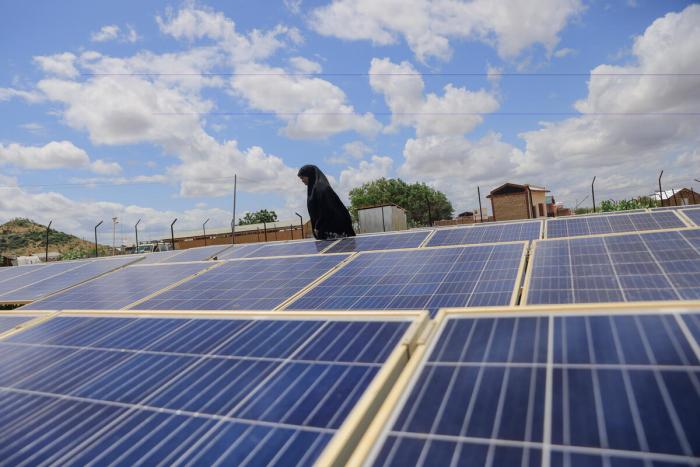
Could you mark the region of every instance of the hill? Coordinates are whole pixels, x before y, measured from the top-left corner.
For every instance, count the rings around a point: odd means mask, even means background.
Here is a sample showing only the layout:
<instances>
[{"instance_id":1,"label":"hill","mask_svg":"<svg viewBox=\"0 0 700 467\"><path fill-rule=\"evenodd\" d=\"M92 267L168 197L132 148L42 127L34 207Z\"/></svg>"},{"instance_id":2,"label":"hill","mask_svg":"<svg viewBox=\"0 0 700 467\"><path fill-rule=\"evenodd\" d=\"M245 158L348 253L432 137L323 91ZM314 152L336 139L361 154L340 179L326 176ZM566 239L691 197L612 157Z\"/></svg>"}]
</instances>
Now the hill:
<instances>
[{"instance_id":1,"label":"hill","mask_svg":"<svg viewBox=\"0 0 700 467\"><path fill-rule=\"evenodd\" d=\"M45 252L46 226L37 223L29 219L16 218L0 226L0 255L8 256L37 254L42 256ZM69 234L51 228L49 235L49 251L57 251L62 254L62 259L71 259L90 256L94 256L94 244ZM98 245L98 249L101 256L110 254L112 248L102 245Z\"/></svg>"}]
</instances>

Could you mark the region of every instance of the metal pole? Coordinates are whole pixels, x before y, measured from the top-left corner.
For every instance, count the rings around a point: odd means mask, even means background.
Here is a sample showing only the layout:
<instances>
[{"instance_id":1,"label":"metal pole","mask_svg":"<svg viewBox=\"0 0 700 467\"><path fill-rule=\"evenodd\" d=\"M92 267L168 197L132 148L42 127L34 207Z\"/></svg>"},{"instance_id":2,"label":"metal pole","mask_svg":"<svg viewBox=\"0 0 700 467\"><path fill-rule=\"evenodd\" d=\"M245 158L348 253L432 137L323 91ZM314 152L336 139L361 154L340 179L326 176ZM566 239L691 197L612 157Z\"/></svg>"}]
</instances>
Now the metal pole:
<instances>
[{"instance_id":1,"label":"metal pole","mask_svg":"<svg viewBox=\"0 0 700 467\"><path fill-rule=\"evenodd\" d=\"M97 234L97 228L103 223L102 219L94 228L95 234L95 257L98 257L98 251Z\"/></svg>"},{"instance_id":2,"label":"metal pole","mask_svg":"<svg viewBox=\"0 0 700 467\"><path fill-rule=\"evenodd\" d=\"M675 189L672 188L671 190L672 192L673 204L676 206L678 206L678 203L676 197Z\"/></svg>"},{"instance_id":3,"label":"metal pole","mask_svg":"<svg viewBox=\"0 0 700 467\"><path fill-rule=\"evenodd\" d=\"M260 236L259 227L256 227L257 239L258 242L260 242Z\"/></svg>"},{"instance_id":4,"label":"metal pole","mask_svg":"<svg viewBox=\"0 0 700 467\"><path fill-rule=\"evenodd\" d=\"M115 256L115 246L116 228L116 224L118 223L117 218L118 220L117 216L112 218L113 222L113 243L112 256Z\"/></svg>"},{"instance_id":5,"label":"metal pole","mask_svg":"<svg viewBox=\"0 0 700 467\"><path fill-rule=\"evenodd\" d=\"M663 206L663 197L662 190L661 179L663 174L663 170L661 170L658 180L659 190L660 207L661 206Z\"/></svg>"},{"instance_id":6,"label":"metal pole","mask_svg":"<svg viewBox=\"0 0 700 467\"><path fill-rule=\"evenodd\" d=\"M301 236L302 240L304 238L303 223L303 216L296 212L294 213L300 218Z\"/></svg>"},{"instance_id":7,"label":"metal pole","mask_svg":"<svg viewBox=\"0 0 700 467\"><path fill-rule=\"evenodd\" d=\"M383 232L386 232L385 223L384 206L381 207L382 216L382 220ZM429 210L429 207L428 208Z\"/></svg>"},{"instance_id":8,"label":"metal pole","mask_svg":"<svg viewBox=\"0 0 700 467\"><path fill-rule=\"evenodd\" d=\"M428 195L427 196L427 192L425 196L428 210L428 218L429 226L431 226L431 228L433 224L432 221L431 207Z\"/></svg>"},{"instance_id":9,"label":"metal pole","mask_svg":"<svg viewBox=\"0 0 700 467\"><path fill-rule=\"evenodd\" d=\"M203 228L204 242L204 246L206 246L207 245L206 240L206 228L205 230L206 223L210 220L208 217L207 219L203 224Z\"/></svg>"},{"instance_id":10,"label":"metal pole","mask_svg":"<svg viewBox=\"0 0 700 467\"><path fill-rule=\"evenodd\" d=\"M294 231L294 226L292 225L290 225L290 236L292 241L294 238L293 229Z\"/></svg>"},{"instance_id":11,"label":"metal pole","mask_svg":"<svg viewBox=\"0 0 700 467\"><path fill-rule=\"evenodd\" d=\"M46 238L45 255L45 262L48 262L48 254L49 240L49 236L50 228L52 223L52 219L47 226L46 234Z\"/></svg>"},{"instance_id":12,"label":"metal pole","mask_svg":"<svg viewBox=\"0 0 700 467\"><path fill-rule=\"evenodd\" d=\"M691 192L693 203L693 205L697 204L696 202L694 189L691 186Z\"/></svg>"},{"instance_id":13,"label":"metal pole","mask_svg":"<svg viewBox=\"0 0 700 467\"><path fill-rule=\"evenodd\" d=\"M480 191L480 187L478 185L477 188L478 196L479 208L480 218L480 222L483 223L483 213L481 201Z\"/></svg>"},{"instance_id":14,"label":"metal pole","mask_svg":"<svg viewBox=\"0 0 700 467\"><path fill-rule=\"evenodd\" d=\"M175 218L170 227L171 229L171 239L172 249L175 250L174 234L174 230L173 227L176 222L179 219Z\"/></svg>"},{"instance_id":15,"label":"metal pole","mask_svg":"<svg viewBox=\"0 0 700 467\"><path fill-rule=\"evenodd\" d=\"M591 190L593 207L593 213L597 212L596 211L595 196L594 188L594 184L596 179L596 176L594 176L593 179L591 186Z\"/></svg>"},{"instance_id":16,"label":"metal pole","mask_svg":"<svg viewBox=\"0 0 700 467\"><path fill-rule=\"evenodd\" d=\"M236 208L237 186L237 174L234 174L234 186L233 207L233 214L232 229L231 227L232 233L232 244L235 244L235 232L236 212Z\"/></svg>"},{"instance_id":17,"label":"metal pole","mask_svg":"<svg viewBox=\"0 0 700 467\"><path fill-rule=\"evenodd\" d=\"M266 222L264 221L263 220L264 232L264 241L266 242L268 241L267 236Z\"/></svg>"},{"instance_id":18,"label":"metal pole","mask_svg":"<svg viewBox=\"0 0 700 467\"><path fill-rule=\"evenodd\" d=\"M138 239L138 225L141 221L141 218L140 218L135 225L135 249L134 253L138 253L138 248L139 244Z\"/></svg>"}]
</instances>

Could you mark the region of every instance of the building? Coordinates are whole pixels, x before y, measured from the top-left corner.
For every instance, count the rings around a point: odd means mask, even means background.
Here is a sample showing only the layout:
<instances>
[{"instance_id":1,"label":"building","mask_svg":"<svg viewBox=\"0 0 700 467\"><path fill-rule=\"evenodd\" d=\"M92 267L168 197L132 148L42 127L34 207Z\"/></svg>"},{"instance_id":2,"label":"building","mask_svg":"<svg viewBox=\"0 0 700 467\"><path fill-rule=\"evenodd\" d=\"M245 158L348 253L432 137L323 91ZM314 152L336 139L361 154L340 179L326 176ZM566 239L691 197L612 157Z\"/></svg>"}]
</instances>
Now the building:
<instances>
[{"instance_id":1,"label":"building","mask_svg":"<svg viewBox=\"0 0 700 467\"><path fill-rule=\"evenodd\" d=\"M404 209L394 204L385 204L381 205L365 207L358 209L358 233L366 233L407 230L407 217Z\"/></svg>"},{"instance_id":2,"label":"building","mask_svg":"<svg viewBox=\"0 0 700 467\"><path fill-rule=\"evenodd\" d=\"M235 226L235 244L290 240L296 240L312 237L310 221L301 224L299 219L293 220ZM203 230L179 232L175 230L175 249L179 250L204 246L232 244L230 227L222 228L206 228L206 237ZM172 239L168 237L159 241L170 243Z\"/></svg>"},{"instance_id":3,"label":"building","mask_svg":"<svg viewBox=\"0 0 700 467\"><path fill-rule=\"evenodd\" d=\"M666 190L661 193L662 197L658 196L660 192L656 191L651 197L657 201L661 198L661 206L679 206L700 204L700 193L695 193L693 189L681 188L677 189Z\"/></svg>"},{"instance_id":4,"label":"building","mask_svg":"<svg viewBox=\"0 0 700 467\"><path fill-rule=\"evenodd\" d=\"M487 198L491 200L492 216L494 221L526 219L547 217L547 206L546 195L549 191L546 188L527 184L522 185L511 183L506 183L491 191Z\"/></svg>"}]
</instances>

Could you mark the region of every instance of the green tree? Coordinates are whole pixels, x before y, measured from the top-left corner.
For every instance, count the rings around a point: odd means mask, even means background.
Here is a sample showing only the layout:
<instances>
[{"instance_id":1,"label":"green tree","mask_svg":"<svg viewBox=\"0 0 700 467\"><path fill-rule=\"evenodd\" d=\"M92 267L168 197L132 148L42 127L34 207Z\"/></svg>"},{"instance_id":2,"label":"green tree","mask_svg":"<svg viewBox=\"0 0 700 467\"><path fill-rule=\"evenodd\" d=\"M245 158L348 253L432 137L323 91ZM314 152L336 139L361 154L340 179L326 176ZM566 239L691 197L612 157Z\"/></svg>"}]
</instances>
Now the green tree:
<instances>
[{"instance_id":1,"label":"green tree","mask_svg":"<svg viewBox=\"0 0 700 467\"><path fill-rule=\"evenodd\" d=\"M245 225L263 223L263 222L267 223L276 222L278 219L277 215L274 211L270 211L263 209L255 212L250 212L246 213L244 217L239 219L239 225Z\"/></svg>"},{"instance_id":2,"label":"green tree","mask_svg":"<svg viewBox=\"0 0 700 467\"><path fill-rule=\"evenodd\" d=\"M406 210L408 226L412 227L429 224L429 210L432 221L452 218L454 210L445 194L430 187L423 183L417 183L409 184L400 179L390 179L382 178L364 184L357 188L352 189L349 194L351 203L350 209L353 219L357 220L357 210L363 207L391 203L395 204Z\"/></svg>"}]
</instances>

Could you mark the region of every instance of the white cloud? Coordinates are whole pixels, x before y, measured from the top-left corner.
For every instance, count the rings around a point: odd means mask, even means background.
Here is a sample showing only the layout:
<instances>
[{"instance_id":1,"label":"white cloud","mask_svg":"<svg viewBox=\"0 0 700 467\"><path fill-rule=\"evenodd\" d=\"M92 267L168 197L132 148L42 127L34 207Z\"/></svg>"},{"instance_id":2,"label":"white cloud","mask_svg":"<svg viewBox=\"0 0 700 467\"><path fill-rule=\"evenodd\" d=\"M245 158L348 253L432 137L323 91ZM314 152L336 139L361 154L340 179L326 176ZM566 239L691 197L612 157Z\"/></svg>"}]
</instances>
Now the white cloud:
<instances>
[{"instance_id":1,"label":"white cloud","mask_svg":"<svg viewBox=\"0 0 700 467\"><path fill-rule=\"evenodd\" d=\"M457 0L386 0L379 2L372 0L334 0L328 5L315 9L311 14L311 26L320 34L351 40L369 40L378 45L396 44L399 36L403 37L419 60L424 61L432 56L444 60L451 56L450 39L478 40L495 46L502 57L515 57L524 50L536 44L542 44L550 53L558 43L558 35L570 19L582 11L583 7L579 0L534 0L529 2L480 0L465 2Z\"/></svg>"},{"instance_id":2,"label":"white cloud","mask_svg":"<svg viewBox=\"0 0 700 467\"><path fill-rule=\"evenodd\" d=\"M571 55L575 55L576 54L576 50L571 48L560 48L562 49L557 49L552 55L556 58L563 58Z\"/></svg>"},{"instance_id":3,"label":"white cloud","mask_svg":"<svg viewBox=\"0 0 700 467\"><path fill-rule=\"evenodd\" d=\"M44 72L62 77L73 78L78 76L79 72L75 66L76 56L68 52L47 56L35 56L34 61L38 63L41 68Z\"/></svg>"},{"instance_id":4,"label":"white cloud","mask_svg":"<svg viewBox=\"0 0 700 467\"><path fill-rule=\"evenodd\" d=\"M359 114L355 113L353 106L347 103L346 95L341 89L328 81L319 78L303 76L294 76L285 74L283 69L257 64L251 64L237 69L244 75L237 75L232 78L231 85L236 94L246 99L250 106L256 109L275 113L288 124L282 132L292 138L323 138L346 131L354 131L367 135L376 134L382 127L371 113ZM246 74L263 74L267 76L251 76Z\"/></svg>"},{"instance_id":5,"label":"white cloud","mask_svg":"<svg viewBox=\"0 0 700 467\"><path fill-rule=\"evenodd\" d=\"M4 101L8 101L14 98L20 98L30 103L35 103L43 101L45 97L41 93L34 91L28 91L11 88L0 88L0 102Z\"/></svg>"},{"instance_id":6,"label":"white cloud","mask_svg":"<svg viewBox=\"0 0 700 467\"><path fill-rule=\"evenodd\" d=\"M497 110L499 105L495 95L484 90L474 91L455 87L451 84L446 85L442 96L431 93L424 96L424 84L422 78L411 64L407 62L396 64L389 59L375 59L371 61L370 74L370 85L374 91L383 94L386 102L392 113L392 122L387 131L395 130L400 126L414 126L419 137L434 135L452 135L470 132L484 120L480 113L491 112Z\"/></svg>"},{"instance_id":7,"label":"white cloud","mask_svg":"<svg viewBox=\"0 0 700 467\"><path fill-rule=\"evenodd\" d=\"M315 73L319 73L322 71L322 67L319 63L305 58L300 56L296 56L289 59L289 61L291 66L300 73L311 74Z\"/></svg>"},{"instance_id":8,"label":"white cloud","mask_svg":"<svg viewBox=\"0 0 700 467\"><path fill-rule=\"evenodd\" d=\"M294 14L299 14L301 11L302 0L283 0L285 6L288 10Z\"/></svg>"},{"instance_id":9,"label":"white cloud","mask_svg":"<svg viewBox=\"0 0 700 467\"><path fill-rule=\"evenodd\" d=\"M343 199L347 201L349 191L367 182L389 176L393 165L393 161L390 157L374 155L370 161L361 161L357 167L348 167L341 171L339 179L339 189L338 193Z\"/></svg>"},{"instance_id":10,"label":"white cloud","mask_svg":"<svg viewBox=\"0 0 700 467\"><path fill-rule=\"evenodd\" d=\"M372 152L372 149L368 145L361 141L357 140L349 143L345 143L342 147L343 153L353 158L358 159L362 159L366 155Z\"/></svg>"},{"instance_id":11,"label":"white cloud","mask_svg":"<svg viewBox=\"0 0 700 467\"><path fill-rule=\"evenodd\" d=\"M119 37L120 30L119 26L115 25L104 25L98 32L92 33L91 37L91 41L96 42L103 42L117 39L118 35Z\"/></svg>"},{"instance_id":12,"label":"white cloud","mask_svg":"<svg viewBox=\"0 0 700 467\"><path fill-rule=\"evenodd\" d=\"M112 174L121 172L121 167L116 163L99 160L91 162L87 153L82 149L77 147L68 141L54 141L42 146L24 146L14 143L5 146L0 144L0 164L10 164L22 168L36 170L43 170L69 168L85 168L101 174Z\"/></svg>"}]
</instances>

